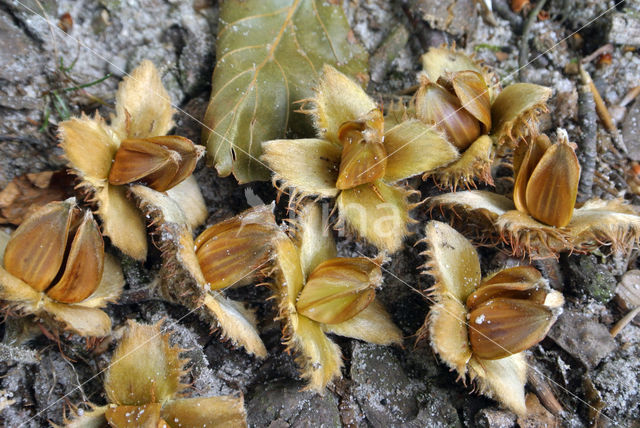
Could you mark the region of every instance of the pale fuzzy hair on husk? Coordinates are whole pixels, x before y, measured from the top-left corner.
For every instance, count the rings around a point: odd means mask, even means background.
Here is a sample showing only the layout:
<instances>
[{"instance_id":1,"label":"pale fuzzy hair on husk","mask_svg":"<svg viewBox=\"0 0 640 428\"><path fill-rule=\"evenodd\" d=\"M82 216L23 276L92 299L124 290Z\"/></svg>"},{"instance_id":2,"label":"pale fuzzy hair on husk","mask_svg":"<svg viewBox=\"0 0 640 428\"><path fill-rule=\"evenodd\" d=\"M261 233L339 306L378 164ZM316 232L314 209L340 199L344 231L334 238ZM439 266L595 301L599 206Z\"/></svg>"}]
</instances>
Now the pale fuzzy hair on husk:
<instances>
[{"instance_id":1,"label":"pale fuzzy hair on husk","mask_svg":"<svg viewBox=\"0 0 640 428\"><path fill-rule=\"evenodd\" d=\"M170 333L162 331L160 323L149 325L140 324L130 320L124 335L117 346L105 378L105 389L110 403L121 405L139 405L156 402L161 403L177 397L179 392L189 387L187 384L180 381L189 372L185 367L189 360L178 357L185 350L169 344ZM154 388L144 388L152 384Z\"/></svg>"},{"instance_id":2,"label":"pale fuzzy hair on husk","mask_svg":"<svg viewBox=\"0 0 640 428\"><path fill-rule=\"evenodd\" d=\"M501 90L499 78L492 68L487 65L482 61L476 58L475 53L467 54L461 50L456 48L456 43L454 42L449 46L443 44L439 47L433 47L426 53L421 56L421 60L423 67L423 74L431 81L435 82L443 73L469 70L477 72L482 76L488 87L491 103ZM437 64L438 57L444 57L450 62L449 66L442 64Z\"/></svg>"},{"instance_id":3,"label":"pale fuzzy hair on husk","mask_svg":"<svg viewBox=\"0 0 640 428\"><path fill-rule=\"evenodd\" d=\"M223 341L228 341L235 347L244 347L246 351L259 357L265 357L267 352L256 328L256 319L254 313L239 303L229 300L219 293L212 295L208 289L194 250L195 245L192 236L191 228L184 214L173 200L164 194L155 191L145 186L137 185L131 187L131 192L134 196L146 218L150 219L150 226L155 244L160 249L163 262L160 274L160 291L165 299L197 311L198 316L212 326L212 330L218 331Z\"/></svg>"},{"instance_id":4,"label":"pale fuzzy hair on husk","mask_svg":"<svg viewBox=\"0 0 640 428\"><path fill-rule=\"evenodd\" d=\"M495 121L491 131L492 136L497 139L497 145L512 144L525 137L538 135L538 123L540 114L548 112L546 102L552 94L552 89L537 85L525 83L516 83L505 88L492 104L491 114ZM520 111L515 112L513 106L517 103L521 103L516 107Z\"/></svg>"},{"instance_id":5,"label":"pale fuzzy hair on husk","mask_svg":"<svg viewBox=\"0 0 640 428\"><path fill-rule=\"evenodd\" d=\"M628 252L637 245L640 240L640 217L637 209L620 199L608 200L593 199L588 201L581 207L575 210L572 220L568 227L574 236L573 243L575 250L582 252L601 246L610 246L613 251ZM583 230L582 223L591 225Z\"/></svg>"},{"instance_id":6,"label":"pale fuzzy hair on husk","mask_svg":"<svg viewBox=\"0 0 640 428\"><path fill-rule=\"evenodd\" d=\"M277 260L278 264L274 270L275 282L274 286L278 307L278 320L283 321L283 342L288 353L293 353L295 361L299 368L301 377L308 382L305 388L323 394L326 386L333 379L341 376L341 370L343 365L341 350L334 342L329 339L316 323L297 313L295 306L296 295L292 296L291 291L300 290L303 285L302 270L299 259L299 251L291 239L283 236L276 245L278 255ZM320 336L313 330L314 338L310 340L301 334L304 327L305 332L314 327L318 329ZM314 354L317 358L326 357L327 365L317 364L311 359ZM323 342L324 349L318 348L316 338ZM300 281L300 284L293 284L294 281Z\"/></svg>"},{"instance_id":7,"label":"pale fuzzy hair on husk","mask_svg":"<svg viewBox=\"0 0 640 428\"><path fill-rule=\"evenodd\" d=\"M429 291L430 299L434 301L424 325L417 332L418 340L422 339L428 334L433 348L450 369L458 371L458 380L464 381L468 372L470 381L475 382L480 392L500 402L506 407L521 415L527 411L524 402L524 385L526 381L526 363L522 352L497 360L483 360L473 354L468 337L466 298L480 284L481 274L477 252L466 238L445 223L432 221L427 224L424 241L428 249L421 254L427 257L423 272L434 277L435 283Z\"/></svg>"},{"instance_id":8,"label":"pale fuzzy hair on husk","mask_svg":"<svg viewBox=\"0 0 640 428\"><path fill-rule=\"evenodd\" d=\"M430 299L434 302L425 323L417 334L419 341L428 334L433 348L450 368L458 371L460 379L464 379L467 364L472 354L468 339L466 321L467 310L463 302L481 281L481 275L477 252L466 239L445 223L432 221L427 224L425 231L425 237L421 242L427 243L427 249L420 254L426 258L422 273L434 277L434 285L428 290Z\"/></svg>"},{"instance_id":9,"label":"pale fuzzy hair on husk","mask_svg":"<svg viewBox=\"0 0 640 428\"><path fill-rule=\"evenodd\" d=\"M527 367L526 358L525 353L521 352L505 358L494 360L485 360L473 357L469 363L469 379L477 384L478 392L491 398L499 402L504 406L519 415L524 415L527 411L525 400L524 386L527 380Z\"/></svg>"},{"instance_id":10,"label":"pale fuzzy hair on husk","mask_svg":"<svg viewBox=\"0 0 640 428\"><path fill-rule=\"evenodd\" d=\"M490 191L464 191L453 193L446 193L426 199L425 204L431 216L434 217L434 211L442 215L442 220L447 222L458 230L463 231L466 236L471 238L476 244L494 246L503 241L494 225L499 216L514 208L512 201L505 197L491 192Z\"/></svg>"},{"instance_id":11,"label":"pale fuzzy hair on husk","mask_svg":"<svg viewBox=\"0 0 640 428\"><path fill-rule=\"evenodd\" d=\"M385 233L385 237L380 237L379 231L374 231L374 225L370 222L366 223L363 227L357 225L352 217L346 209L350 204L344 202L348 191L344 191L340 194L336 203L339 215L335 228L346 231L349 235L361 238L375 245L378 249L394 253L400 250L405 237L409 235L408 224L418 222L410 216L410 211L422 203L411 203L410 200L414 195L420 195L419 191L412 189L405 185L390 185L380 181L378 186L385 186L385 191L395 192L399 195L398 200L399 204L391 204L397 207L399 205L400 217L393 220L396 229L391 233ZM366 217L374 217L374 221L381 218L388 217L381 213L379 217L370 215ZM365 212L372 213L376 211L369 209ZM390 203L388 198L384 203ZM356 202L360 203L363 199L360 199ZM376 202L375 209L379 206ZM356 189L349 189L350 192Z\"/></svg>"},{"instance_id":12,"label":"pale fuzzy hair on husk","mask_svg":"<svg viewBox=\"0 0 640 428\"><path fill-rule=\"evenodd\" d=\"M483 183L490 185L494 184L491 174L491 168L494 156L493 142L490 137L485 135L480 137L468 148L464 151L459 159L450 164L430 173L424 174L423 179L431 177L436 185L441 189L449 189L454 192L460 187L468 189L477 187L475 180L477 179Z\"/></svg>"}]
</instances>

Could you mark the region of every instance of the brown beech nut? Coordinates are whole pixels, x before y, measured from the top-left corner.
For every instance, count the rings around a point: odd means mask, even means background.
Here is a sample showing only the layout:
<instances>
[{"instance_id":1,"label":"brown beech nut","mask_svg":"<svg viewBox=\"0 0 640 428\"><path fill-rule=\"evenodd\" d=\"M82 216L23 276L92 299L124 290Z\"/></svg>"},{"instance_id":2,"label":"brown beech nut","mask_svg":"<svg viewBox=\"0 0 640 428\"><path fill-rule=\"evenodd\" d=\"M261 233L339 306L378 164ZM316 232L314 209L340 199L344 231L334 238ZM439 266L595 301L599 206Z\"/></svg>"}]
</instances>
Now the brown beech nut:
<instances>
[{"instance_id":1,"label":"brown beech nut","mask_svg":"<svg viewBox=\"0 0 640 428\"><path fill-rule=\"evenodd\" d=\"M458 149L463 150L473 143L481 134L480 122L469 112L463 108L461 102L455 94L451 93L437 83L429 82L421 86L416 95L416 113L418 118L425 123L433 125L444 131L449 139ZM490 105L486 111L490 112Z\"/></svg>"},{"instance_id":2,"label":"brown beech nut","mask_svg":"<svg viewBox=\"0 0 640 428\"><path fill-rule=\"evenodd\" d=\"M84 300L96 290L101 280L104 266L104 244L97 224L90 211L81 210L73 203L66 201L50 203L25 220L11 236L4 253L4 268L11 274L20 279L37 291L43 291L54 300L65 303L76 303Z\"/></svg>"},{"instance_id":3,"label":"brown beech nut","mask_svg":"<svg viewBox=\"0 0 640 428\"><path fill-rule=\"evenodd\" d=\"M157 136L155 137L126 139L122 141L115 155L113 164L109 173L109 183L116 185L121 185L136 182L140 182L158 191L166 191L180 183L192 174L198 160L204 153L204 147L196 145L188 139L180 136Z\"/></svg>"},{"instance_id":4,"label":"brown beech nut","mask_svg":"<svg viewBox=\"0 0 640 428\"><path fill-rule=\"evenodd\" d=\"M515 205L518 210L527 213L537 220L550 225L558 227L566 226L571 220L576 202L580 172L580 165L573 146L569 142L566 134L563 130L558 136L557 144L552 144L545 134L532 139L526 144L520 145L516 151L514 164L515 180L513 196Z\"/></svg>"},{"instance_id":5,"label":"brown beech nut","mask_svg":"<svg viewBox=\"0 0 640 428\"><path fill-rule=\"evenodd\" d=\"M124 285L124 279L119 262L104 250L104 245L100 230L91 212L77 206L74 197L62 202L51 202L29 215L11 235L0 230L0 299L11 314L19 316L33 315L54 331L69 329L82 336L107 336L111 330L111 321L108 315L100 309L118 298Z\"/></svg>"},{"instance_id":6,"label":"brown beech nut","mask_svg":"<svg viewBox=\"0 0 640 428\"><path fill-rule=\"evenodd\" d=\"M428 274L436 279L431 294L434 301L424 325L418 333L419 338L429 336L433 348L444 362L459 373L461 378L468 376L470 380L477 382L480 391L497 400L516 413L526 414L524 386L527 378L527 364L523 351L542 341L560 313L564 300L562 294L550 288L548 283L536 269L530 266L519 266L499 271L482 280L480 264L476 250L465 237L445 223L432 221L427 224L425 234L429 249L424 253L430 257L425 265Z\"/></svg>"},{"instance_id":7,"label":"brown beech nut","mask_svg":"<svg viewBox=\"0 0 640 428\"><path fill-rule=\"evenodd\" d=\"M382 281L381 268L368 258L332 258L321 263L311 272L304 287L300 293L296 305L298 312L315 321L327 324L336 324L349 320L364 310L373 300L375 296L375 289Z\"/></svg>"},{"instance_id":8,"label":"brown beech nut","mask_svg":"<svg viewBox=\"0 0 640 428\"><path fill-rule=\"evenodd\" d=\"M375 109L362 119L343 123L338 132L338 137L342 145L342 153L336 189L350 189L365 183L371 183L385 176L387 157L386 149L383 144L384 122L381 110Z\"/></svg>"},{"instance_id":9,"label":"brown beech nut","mask_svg":"<svg viewBox=\"0 0 640 428\"><path fill-rule=\"evenodd\" d=\"M195 240L195 251L199 266L206 281L211 290L217 290L236 285L246 285L258 278L273 255L272 242L279 229L271 211L266 205L263 209L259 208L253 209L232 218L211 226L204 230Z\"/></svg>"}]
</instances>

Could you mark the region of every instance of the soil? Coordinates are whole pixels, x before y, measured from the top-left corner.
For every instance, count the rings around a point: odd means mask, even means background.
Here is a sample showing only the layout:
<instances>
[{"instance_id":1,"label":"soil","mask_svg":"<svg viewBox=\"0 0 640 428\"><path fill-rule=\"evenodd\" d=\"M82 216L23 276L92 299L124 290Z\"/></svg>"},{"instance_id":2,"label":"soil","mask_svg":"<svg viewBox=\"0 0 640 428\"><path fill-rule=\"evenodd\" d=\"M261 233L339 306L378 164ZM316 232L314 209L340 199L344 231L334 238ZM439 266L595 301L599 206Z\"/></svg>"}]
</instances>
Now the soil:
<instances>
[{"instance_id":1,"label":"soil","mask_svg":"<svg viewBox=\"0 0 640 428\"><path fill-rule=\"evenodd\" d=\"M87 403L106 404L101 377L127 318L151 323L163 318L174 331L173 341L190 350L192 395L243 393L250 427L348 426L361 427L413 426L445 427L640 426L640 327L632 322L613 339L608 330L625 314L616 295L616 284L627 270L638 269L637 252L626 255L567 255L535 264L568 299L563 313L546 339L527 352L538 381L528 383L527 390L540 398L529 418L519 418L457 379L437 358L426 341L415 345L415 335L429 309L429 301L413 289L425 290L431 285L429 277L420 275L423 225L431 216L419 207L414 213L417 222L405 247L386 266L385 284L378 294L407 338L403 347L386 348L336 337L346 359L342 377L322 396L303 391L293 358L285 353L274 309L264 288L246 287L232 292L257 310L260 332L270 355L262 362L228 346L185 309L148 296L145 300L129 298L106 308L114 323L114 335L95 346L69 334L56 341L34 332L31 321L7 318L0 328L5 337L0 346L0 425L35 427L61 424L72 408L87 409ZM518 56L523 46L522 29L531 5L518 15L511 11L508 0L493 0L493 15L482 14L481 0L343 0L343 6L354 31L371 55L372 78L367 91L381 101L407 93L421 68L420 56L430 47L453 42L492 66L505 85L522 80L554 88L551 103L541 122L544 131L553 134L558 126L566 129L580 151L589 138L596 139L597 157L591 195L607 198L622 197L638 205L632 161L640 159L640 100L619 106L626 94L640 83L640 33L614 31L616 21L640 26L640 0L549 0L529 30L528 61L519 74ZM210 77L214 66L218 3L213 0L0 0L0 190L16 176L63 167L56 139L56 125L66 113L74 115L99 109L104 116L112 112L118 80L146 57L159 67L174 104L180 107L175 133L200 142L200 123L210 92ZM272 202L278 196L269 182L238 185L232 177L222 178L201 164L195 173L209 208L209 225L261 202ZM628 150L626 156L593 112L579 109L581 82L576 63L609 42L609 52L585 64L605 102ZM160 261L154 250L144 265L123 258L127 297L147 287ZM516 262L494 248L480 250L484 273ZM371 254L373 250L340 235L340 255ZM431 182L414 181L424 198L438 192ZM552 416L544 395L552 394L563 409ZM100 80L110 73L111 77L82 90L63 92L64 88ZM279 201L277 213L284 215L285 198Z\"/></svg>"}]
</instances>

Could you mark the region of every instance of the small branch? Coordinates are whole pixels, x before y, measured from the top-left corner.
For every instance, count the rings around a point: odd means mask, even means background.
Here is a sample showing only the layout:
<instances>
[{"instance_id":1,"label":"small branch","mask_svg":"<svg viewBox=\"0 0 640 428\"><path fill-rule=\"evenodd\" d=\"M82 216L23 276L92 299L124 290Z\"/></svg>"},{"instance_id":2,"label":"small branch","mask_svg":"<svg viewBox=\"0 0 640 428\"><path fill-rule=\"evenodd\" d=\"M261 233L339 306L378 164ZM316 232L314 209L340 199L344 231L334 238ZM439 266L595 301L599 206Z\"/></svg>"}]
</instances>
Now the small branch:
<instances>
[{"instance_id":1,"label":"small branch","mask_svg":"<svg viewBox=\"0 0 640 428\"><path fill-rule=\"evenodd\" d=\"M618 106L623 107L624 107L630 103L639 95L640 95L640 86L635 86L628 92L618 104Z\"/></svg>"},{"instance_id":2,"label":"small branch","mask_svg":"<svg viewBox=\"0 0 640 428\"><path fill-rule=\"evenodd\" d=\"M615 325L610 331L611 336L614 337L630 322L640 313L640 305L628 313L619 321Z\"/></svg>"},{"instance_id":3,"label":"small branch","mask_svg":"<svg viewBox=\"0 0 640 428\"><path fill-rule=\"evenodd\" d=\"M597 151L597 122L596 107L593 95L588 85L584 82L578 89L578 110L579 122L582 133L580 139L578 158L582 168L578 191L579 190L578 201L583 202L591 198L593 186L593 177L595 170Z\"/></svg>"},{"instance_id":4,"label":"small branch","mask_svg":"<svg viewBox=\"0 0 640 428\"><path fill-rule=\"evenodd\" d=\"M520 82L525 82L523 69L528 65L529 47L529 43L528 43L530 28L535 21L538 15L544 6L547 0L540 0L535 7L530 13L524 25L522 34L520 50L518 62L519 69L518 74Z\"/></svg>"},{"instance_id":5,"label":"small branch","mask_svg":"<svg viewBox=\"0 0 640 428\"><path fill-rule=\"evenodd\" d=\"M611 134L614 145L621 151L626 154L628 151L622 137L613 121L604 101L599 93L588 72L580 65L580 73L583 80L592 92L597 113L606 130Z\"/></svg>"},{"instance_id":6,"label":"small branch","mask_svg":"<svg viewBox=\"0 0 640 428\"><path fill-rule=\"evenodd\" d=\"M551 388L542 374L535 366L532 370L528 370L528 376L529 385L534 391L546 409L550 411L554 416L558 416L564 413L564 409L560 402L557 399Z\"/></svg>"},{"instance_id":7,"label":"small branch","mask_svg":"<svg viewBox=\"0 0 640 428\"><path fill-rule=\"evenodd\" d=\"M595 59L599 56L606 53L613 53L614 48L612 44L608 43L600 47L594 51L589 55L583 58L580 62L581 64L585 64L589 63Z\"/></svg>"}]
</instances>

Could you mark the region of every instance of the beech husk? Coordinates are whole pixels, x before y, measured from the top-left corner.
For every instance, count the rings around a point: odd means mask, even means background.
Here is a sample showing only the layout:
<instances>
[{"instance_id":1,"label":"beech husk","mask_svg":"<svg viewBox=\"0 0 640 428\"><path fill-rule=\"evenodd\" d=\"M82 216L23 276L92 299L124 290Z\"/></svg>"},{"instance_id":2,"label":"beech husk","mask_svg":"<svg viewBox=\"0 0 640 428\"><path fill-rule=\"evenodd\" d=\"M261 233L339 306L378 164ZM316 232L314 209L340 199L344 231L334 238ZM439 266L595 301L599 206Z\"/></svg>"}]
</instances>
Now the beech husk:
<instances>
[{"instance_id":1,"label":"beech husk","mask_svg":"<svg viewBox=\"0 0 640 428\"><path fill-rule=\"evenodd\" d=\"M447 365L456 370L463 379L467 375L478 383L480 391L496 399L514 412L521 414L526 412L524 397L524 385L526 381L526 363L522 352L542 340L557 317L563 302L562 295L551 289L538 271L531 267L521 266L503 270L489 276L482 282L480 275L480 265L477 253L469 241L454 229L444 223L432 221L427 224L425 232L428 249L425 253L428 257L425 267L427 273L436 279L430 295L435 301L423 326L418 333L418 338L429 337L433 348Z\"/></svg>"}]
</instances>

